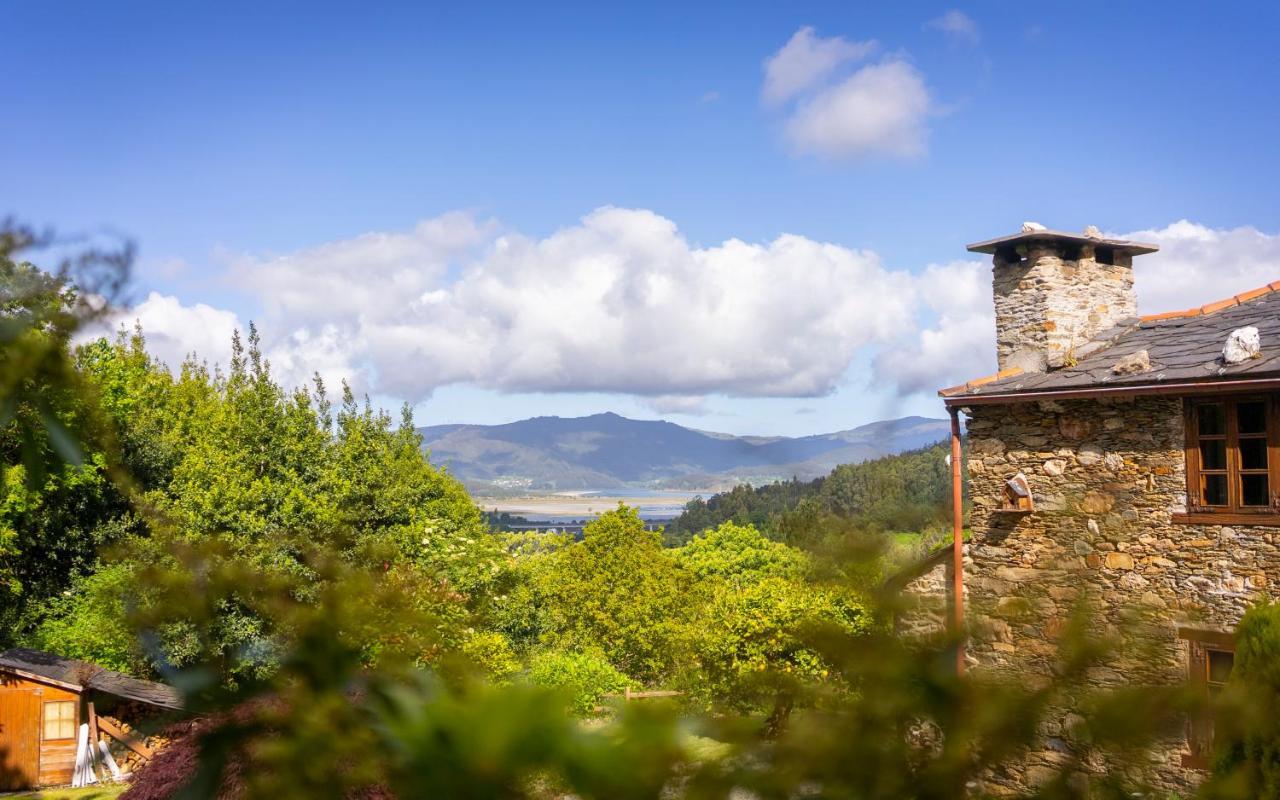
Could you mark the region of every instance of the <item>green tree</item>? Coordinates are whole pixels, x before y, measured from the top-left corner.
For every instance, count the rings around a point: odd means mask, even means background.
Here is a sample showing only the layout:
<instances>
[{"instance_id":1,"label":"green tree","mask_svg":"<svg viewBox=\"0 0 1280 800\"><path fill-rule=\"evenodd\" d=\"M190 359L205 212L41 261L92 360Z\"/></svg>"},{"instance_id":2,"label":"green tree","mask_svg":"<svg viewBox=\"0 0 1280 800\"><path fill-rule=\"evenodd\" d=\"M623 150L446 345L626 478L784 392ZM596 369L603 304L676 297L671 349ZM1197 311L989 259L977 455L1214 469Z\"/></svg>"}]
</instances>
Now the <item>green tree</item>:
<instances>
[{"instance_id":1,"label":"green tree","mask_svg":"<svg viewBox=\"0 0 1280 800\"><path fill-rule=\"evenodd\" d=\"M692 650L699 666L689 687L694 693L721 706L747 711L775 701L780 684L796 687L828 681L834 668L809 642L816 631L826 628L838 630L842 635L855 636L870 629L871 617L862 604L839 590L772 575L748 581L718 581L708 587L708 597L697 620ZM788 692L786 712L796 693Z\"/></svg>"},{"instance_id":2,"label":"green tree","mask_svg":"<svg viewBox=\"0 0 1280 800\"><path fill-rule=\"evenodd\" d=\"M128 505L107 474L111 446L93 396L74 368L69 353L70 336L81 319L93 314L63 279L14 260L8 255L18 243L32 244L31 238L0 231L0 369L0 645L11 644L24 630L23 615L29 606L60 595L75 578L92 570L100 547L119 538L125 526L110 523L128 512Z\"/></svg>"},{"instance_id":3,"label":"green tree","mask_svg":"<svg viewBox=\"0 0 1280 800\"><path fill-rule=\"evenodd\" d=\"M702 579L714 576L740 582L748 582L771 576L795 579L802 576L808 568L808 559L804 552L782 543L769 540L753 526L727 522L696 536L683 546L673 550L677 562L697 578Z\"/></svg>"},{"instance_id":4,"label":"green tree","mask_svg":"<svg viewBox=\"0 0 1280 800\"><path fill-rule=\"evenodd\" d=\"M687 504L682 514L666 527L667 542L677 546L704 531L726 522L755 526L772 538L806 549L822 548L833 519L866 532L917 532L944 522L950 493L950 474L946 465L947 450L942 444L854 464L839 465L828 476L807 482L792 480L756 487L744 484L709 498L696 498Z\"/></svg>"},{"instance_id":5,"label":"green tree","mask_svg":"<svg viewBox=\"0 0 1280 800\"><path fill-rule=\"evenodd\" d=\"M300 554L315 546L385 573L387 582L401 582L410 596L436 620L438 637L424 660L464 647L505 554L486 533L480 513L458 482L427 462L407 411L397 428L386 414L358 405L348 388L335 414L318 380L314 392L285 390L274 381L252 326L246 348L237 334L225 376L189 358L176 376L147 354L141 331L87 344L76 354L80 373L101 399L103 411L118 432L121 459L139 479L134 487L149 513L141 517L128 508L99 471L94 473L116 505L101 512L79 514L80 531L63 521L59 529L76 531L67 541L81 549L72 570L58 564L64 579L91 573L101 553L112 566L130 573L165 557L174 543L216 544L209 556L254 566L268 585L289 585L303 597L320 590L310 566ZM155 602L144 588L115 581L84 580L75 585L85 602L40 601L25 607L27 641L119 664L120 655L111 642L78 634L110 613ZM289 634L250 605L230 596L222 599L217 623L205 632L218 642L230 671L248 674L274 669L280 636ZM192 641L186 626L176 619L158 627L164 657L178 664L194 659L212 644ZM43 519L19 493L21 482L7 497L14 517L30 528ZM59 498L51 506L64 516L81 511L76 505Z\"/></svg>"},{"instance_id":6,"label":"green tree","mask_svg":"<svg viewBox=\"0 0 1280 800\"><path fill-rule=\"evenodd\" d=\"M578 715L591 715L601 703L605 694L623 692L631 681L610 663L604 655L597 652L574 652L544 651L534 654L530 661L529 680L533 685L561 690L569 696L571 709Z\"/></svg>"},{"instance_id":7,"label":"green tree","mask_svg":"<svg viewBox=\"0 0 1280 800\"><path fill-rule=\"evenodd\" d=\"M617 509L603 514L584 528L583 539L552 554L534 577L535 589L545 617L543 639L552 646L567 650L600 649L620 671L649 683L671 674L680 656L689 600L691 578L662 546L661 534L647 531L636 509L621 505Z\"/></svg>"}]
</instances>

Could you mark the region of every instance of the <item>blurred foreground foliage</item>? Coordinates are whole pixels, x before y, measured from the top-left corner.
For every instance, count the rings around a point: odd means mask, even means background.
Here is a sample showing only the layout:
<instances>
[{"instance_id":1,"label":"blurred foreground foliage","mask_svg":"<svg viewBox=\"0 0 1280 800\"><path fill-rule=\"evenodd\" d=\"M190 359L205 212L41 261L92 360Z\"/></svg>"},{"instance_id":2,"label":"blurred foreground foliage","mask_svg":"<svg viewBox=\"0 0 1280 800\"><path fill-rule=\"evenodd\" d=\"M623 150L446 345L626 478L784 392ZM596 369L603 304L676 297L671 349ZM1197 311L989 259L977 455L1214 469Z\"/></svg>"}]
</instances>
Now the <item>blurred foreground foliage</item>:
<instances>
[{"instance_id":1,"label":"blurred foreground foliage","mask_svg":"<svg viewBox=\"0 0 1280 800\"><path fill-rule=\"evenodd\" d=\"M111 292L94 290L95 304L81 301L98 259L78 259L52 277L13 258L41 241L11 226L0 238L3 491L0 501L0 556L7 637L144 675L159 675L185 691L189 717L173 730L181 736L137 777L128 798L199 797L724 798L951 798L996 794L989 777L1016 765L1048 715L1070 706L1077 720L1056 772L1027 796L1046 798L1154 796L1144 784L1148 745L1173 730L1198 699L1180 687L1091 689L1090 670L1116 656L1119 640L1097 638L1085 605L1064 631L1051 680L1020 681L954 673L956 641L945 636L904 640L892 631L899 598L881 593L883 536L866 536L854 524L824 533L822 545L799 548L732 521L711 525L676 549L664 549L631 508L619 508L590 525L582 538L491 535L461 485L423 458L407 412L398 424L345 391L335 409L319 381L309 392L275 384L253 329L224 372L191 358L174 374L148 356L140 331L71 347L72 334L111 305ZM610 694L635 683L684 689L680 700L625 703L598 717L582 719ZM1235 759L1257 764L1256 785L1269 787L1274 733L1252 725ZM1275 696L1268 649L1262 647L1252 669ZM128 250L117 259L119 281L100 280L99 290L122 286Z\"/></svg>"}]
</instances>

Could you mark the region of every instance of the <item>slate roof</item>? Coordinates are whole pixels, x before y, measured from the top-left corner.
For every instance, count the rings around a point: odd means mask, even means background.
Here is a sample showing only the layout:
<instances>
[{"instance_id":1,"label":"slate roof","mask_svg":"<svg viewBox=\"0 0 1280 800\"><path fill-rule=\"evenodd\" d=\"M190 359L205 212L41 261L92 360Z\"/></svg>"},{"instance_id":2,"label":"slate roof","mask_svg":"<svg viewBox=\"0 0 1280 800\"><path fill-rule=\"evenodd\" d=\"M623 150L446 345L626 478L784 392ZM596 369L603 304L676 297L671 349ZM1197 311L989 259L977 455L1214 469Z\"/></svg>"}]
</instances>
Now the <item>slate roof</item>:
<instances>
[{"instance_id":1,"label":"slate roof","mask_svg":"<svg viewBox=\"0 0 1280 800\"><path fill-rule=\"evenodd\" d=\"M7 668L47 678L62 683L156 706L173 709L182 709L182 695L174 688L164 684L141 680L86 662L62 657L42 651L22 648L15 648L0 653L0 671Z\"/></svg>"},{"instance_id":2,"label":"slate roof","mask_svg":"<svg viewBox=\"0 0 1280 800\"><path fill-rule=\"evenodd\" d=\"M1041 373L1025 373L1013 370L940 391L940 395L947 399L1021 393L1066 391L1098 388L1147 387L1163 384L1210 383L1217 381L1280 378L1280 280L1262 288L1195 309L1136 318L1103 333L1075 351L1077 364ZM1235 365L1226 365L1221 358L1222 349L1231 331L1248 325L1259 328L1263 357ZM1139 374L1114 375L1111 368L1123 357L1147 350L1153 369Z\"/></svg>"}]
</instances>

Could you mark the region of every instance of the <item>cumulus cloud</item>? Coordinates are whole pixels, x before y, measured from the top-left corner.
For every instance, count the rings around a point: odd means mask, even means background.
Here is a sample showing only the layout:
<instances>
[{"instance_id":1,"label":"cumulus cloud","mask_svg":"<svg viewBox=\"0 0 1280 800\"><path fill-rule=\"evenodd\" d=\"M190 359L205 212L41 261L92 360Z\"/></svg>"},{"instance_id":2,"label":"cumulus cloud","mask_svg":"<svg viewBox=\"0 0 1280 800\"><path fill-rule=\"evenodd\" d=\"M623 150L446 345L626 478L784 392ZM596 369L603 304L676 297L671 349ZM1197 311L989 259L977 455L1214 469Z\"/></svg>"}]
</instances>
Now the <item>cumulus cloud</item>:
<instances>
[{"instance_id":1,"label":"cumulus cloud","mask_svg":"<svg viewBox=\"0 0 1280 800\"><path fill-rule=\"evenodd\" d=\"M879 63L866 65L852 72L840 68L864 58L876 49L876 42L849 42L840 37L821 38L808 27L800 29L781 49L766 61L762 100L769 107L787 106L783 134L796 153L839 159L857 159L875 156L914 158L924 154L927 148L927 119L934 110L934 102L922 74L902 56L891 57Z\"/></svg>"},{"instance_id":2,"label":"cumulus cloud","mask_svg":"<svg viewBox=\"0 0 1280 800\"><path fill-rule=\"evenodd\" d=\"M977 44L980 39L980 33L977 23L970 17L961 11L952 9L926 23L924 28L941 31L955 42L972 45Z\"/></svg>"},{"instance_id":3,"label":"cumulus cloud","mask_svg":"<svg viewBox=\"0 0 1280 800\"><path fill-rule=\"evenodd\" d=\"M651 395L701 395L711 392L765 396L817 395L832 390L856 349L887 334L910 319L905 276L887 270L873 254L786 235L764 245L732 240L710 247L694 247L683 238L673 222L649 211L602 207L571 226L540 239L509 232L496 237L475 259L459 266L456 279L391 303L385 294L360 309L329 315L352 339L363 344L381 390L416 400L446 384L467 383L505 391L599 391ZM292 273L306 262L291 258ZM267 262L256 269L267 274L274 268Z\"/></svg>"},{"instance_id":4,"label":"cumulus cloud","mask_svg":"<svg viewBox=\"0 0 1280 800\"><path fill-rule=\"evenodd\" d=\"M185 306L178 298L151 291L145 300L132 308L111 315L101 322L81 332L77 338L80 342L104 336L111 337L122 327L130 331L139 325L147 339L148 351L175 369L189 355L196 354L199 358L215 363L225 363L229 357L232 335L242 326L236 314L201 303Z\"/></svg>"},{"instance_id":5,"label":"cumulus cloud","mask_svg":"<svg viewBox=\"0 0 1280 800\"><path fill-rule=\"evenodd\" d=\"M973 261L959 261L951 263L930 265L914 279L915 296L921 326L885 349L876 357L875 368L882 377L894 383L901 393L932 392L939 388L993 372L995 365L994 312L991 289L991 268L989 263Z\"/></svg>"},{"instance_id":6,"label":"cumulus cloud","mask_svg":"<svg viewBox=\"0 0 1280 800\"><path fill-rule=\"evenodd\" d=\"M425 291L440 284L451 262L489 240L497 226L492 220L480 221L467 212L453 212L423 221L407 232L372 232L283 255L261 257L246 255L231 258L234 282L251 290L262 300L269 312L283 312L293 319L324 321L359 315L388 302L418 297Z\"/></svg>"},{"instance_id":7,"label":"cumulus cloud","mask_svg":"<svg viewBox=\"0 0 1280 800\"><path fill-rule=\"evenodd\" d=\"M203 303L185 304L178 298L152 291L144 301L129 309L122 309L80 332L76 342L81 343L101 337L112 338L121 329L131 332L136 326L142 330L149 352L175 372L188 357L211 365L229 365L233 337L237 331L244 333L248 324L232 311L218 309ZM263 352L272 366L273 376L286 386L309 385L314 375L319 373L329 387L336 387L344 380L359 391L370 386L367 366L358 360L361 349L332 325L320 325L313 329L301 326L284 335L270 337Z\"/></svg>"},{"instance_id":8,"label":"cumulus cloud","mask_svg":"<svg viewBox=\"0 0 1280 800\"><path fill-rule=\"evenodd\" d=\"M930 112L932 103L929 92L919 71L905 61L897 60L865 67L842 82L814 96L800 105L786 125L786 135L797 151L835 158L855 158L878 154L906 158L921 157L927 150L927 130L925 122Z\"/></svg>"},{"instance_id":9,"label":"cumulus cloud","mask_svg":"<svg viewBox=\"0 0 1280 800\"><path fill-rule=\"evenodd\" d=\"M854 359L871 357L869 382L925 394L994 370L994 326L987 261L936 263L917 272L889 267L874 253L789 234L766 242L690 243L672 221L648 210L604 207L547 236L531 237L462 212L425 221L408 232L372 233L282 255L241 255L229 267L232 280L262 304L264 350L284 383L303 383L318 370L331 385L344 378L360 390L417 402L445 385L464 384L510 392L608 392L634 395L660 413L703 413L705 396L792 397L825 395L838 387ZM1195 306L1280 279L1280 237L1249 227L1217 230L1184 220L1160 229L1122 235L1161 244L1161 253L1136 258L1138 302L1145 313ZM208 361L226 363L231 335L245 320L230 312L152 292L139 306L112 319L111 327L141 323L155 353L174 366L191 351Z\"/></svg>"},{"instance_id":10,"label":"cumulus cloud","mask_svg":"<svg viewBox=\"0 0 1280 800\"><path fill-rule=\"evenodd\" d=\"M886 341L912 325L911 275L887 268L875 254L788 234L760 244L733 239L709 247L690 244L671 221L650 211L605 207L546 237L529 237L457 214L425 222L408 234L370 234L282 255L236 258L230 270L236 284L256 296L267 310L260 322L268 357L289 375L305 378L312 370L343 375L379 393L416 401L447 384L467 384L504 391L598 391L642 395L667 408L697 409L696 399L713 392L739 396L813 396L833 391L854 356L869 343ZM199 325L203 309L156 296L135 310L151 337L180 337ZM220 353L236 316L226 313L209 339L183 341L178 349ZM147 312L159 302L175 313L164 319Z\"/></svg>"},{"instance_id":11,"label":"cumulus cloud","mask_svg":"<svg viewBox=\"0 0 1280 800\"><path fill-rule=\"evenodd\" d=\"M879 48L876 41L849 41L839 36L825 38L817 36L814 28L806 26L799 29L784 46L768 58L764 63L765 79L761 98L766 105L775 106L787 101L821 81L843 64L865 58Z\"/></svg>"},{"instance_id":12,"label":"cumulus cloud","mask_svg":"<svg viewBox=\"0 0 1280 800\"><path fill-rule=\"evenodd\" d=\"M1159 252L1134 258L1136 292L1141 313L1157 313L1199 306L1280 280L1280 235L1267 234L1251 226L1223 229L1214 229L1184 219L1162 228L1122 234L1121 238L1154 243L1161 247Z\"/></svg>"}]
</instances>

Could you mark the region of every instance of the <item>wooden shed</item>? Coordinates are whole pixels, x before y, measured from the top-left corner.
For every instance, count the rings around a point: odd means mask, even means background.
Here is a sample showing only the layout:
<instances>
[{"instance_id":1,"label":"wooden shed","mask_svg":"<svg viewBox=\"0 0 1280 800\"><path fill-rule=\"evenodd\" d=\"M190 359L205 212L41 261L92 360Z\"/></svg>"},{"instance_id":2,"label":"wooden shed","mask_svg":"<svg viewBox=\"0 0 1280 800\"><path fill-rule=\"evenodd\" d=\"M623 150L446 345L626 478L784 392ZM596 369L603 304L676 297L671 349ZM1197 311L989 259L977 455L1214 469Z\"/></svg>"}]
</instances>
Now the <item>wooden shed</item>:
<instances>
[{"instance_id":1,"label":"wooden shed","mask_svg":"<svg viewBox=\"0 0 1280 800\"><path fill-rule=\"evenodd\" d=\"M150 748L129 734L121 716L131 718L181 709L181 695L173 688L162 684L136 679L89 663L30 649L13 649L0 653L0 791L70 783L74 772L80 724L90 724L90 741L96 743L100 735L108 736L139 753L149 755Z\"/></svg>"}]
</instances>

